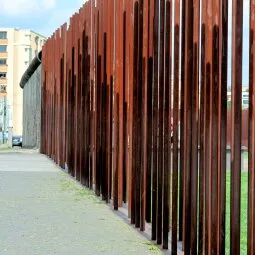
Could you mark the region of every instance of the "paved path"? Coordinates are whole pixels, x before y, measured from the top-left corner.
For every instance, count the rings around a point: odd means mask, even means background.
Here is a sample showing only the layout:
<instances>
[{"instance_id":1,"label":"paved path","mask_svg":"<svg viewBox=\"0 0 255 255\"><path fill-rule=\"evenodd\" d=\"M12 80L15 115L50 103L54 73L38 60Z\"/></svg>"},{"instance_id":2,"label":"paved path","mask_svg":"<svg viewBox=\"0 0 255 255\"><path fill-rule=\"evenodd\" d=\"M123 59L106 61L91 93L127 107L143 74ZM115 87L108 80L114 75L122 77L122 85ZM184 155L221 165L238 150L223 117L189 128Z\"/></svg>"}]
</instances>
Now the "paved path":
<instances>
[{"instance_id":1,"label":"paved path","mask_svg":"<svg viewBox=\"0 0 255 255\"><path fill-rule=\"evenodd\" d=\"M118 216L106 205L89 191L83 188L58 168L48 159L44 156L32 151L14 150L0 151L0 255L51 255L55 254L62 255L73 255L116 254L120 255L131 254L163 254L157 247L151 243L135 229Z\"/></svg>"}]
</instances>

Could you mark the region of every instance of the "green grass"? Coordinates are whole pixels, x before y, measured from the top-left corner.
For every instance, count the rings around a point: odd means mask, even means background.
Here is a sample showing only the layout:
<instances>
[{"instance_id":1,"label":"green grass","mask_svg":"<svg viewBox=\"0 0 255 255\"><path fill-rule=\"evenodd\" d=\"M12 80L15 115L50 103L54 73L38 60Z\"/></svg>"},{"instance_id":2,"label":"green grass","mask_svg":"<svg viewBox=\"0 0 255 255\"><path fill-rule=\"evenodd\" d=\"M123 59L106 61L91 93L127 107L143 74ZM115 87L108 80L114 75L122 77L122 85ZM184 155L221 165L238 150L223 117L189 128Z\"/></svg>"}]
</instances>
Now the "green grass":
<instances>
[{"instance_id":1,"label":"green grass","mask_svg":"<svg viewBox=\"0 0 255 255\"><path fill-rule=\"evenodd\" d=\"M241 254L247 254L247 220L248 216L247 212L248 206L248 172L242 172L241 177ZM87 199L91 200L95 203L104 203L98 199L92 191L81 186L77 184L77 182L71 179L63 179L61 182L61 188L63 191L74 192L75 200L80 200ZM227 172L226 177L226 254L230 254L230 186L231 176L230 172ZM148 246L148 249L152 252L157 254L159 251L158 247L150 242L145 242L144 245Z\"/></svg>"},{"instance_id":2,"label":"green grass","mask_svg":"<svg viewBox=\"0 0 255 255\"><path fill-rule=\"evenodd\" d=\"M60 184L63 191L73 192L74 194L74 199L77 201L83 200L85 198L93 201L94 202L98 202L100 201L95 195L92 191L82 186L77 182L75 180L69 179L63 179Z\"/></svg>"},{"instance_id":3,"label":"green grass","mask_svg":"<svg viewBox=\"0 0 255 255\"><path fill-rule=\"evenodd\" d=\"M247 160L248 160L248 152L244 152L243 155L244 159Z\"/></svg>"},{"instance_id":4,"label":"green grass","mask_svg":"<svg viewBox=\"0 0 255 255\"><path fill-rule=\"evenodd\" d=\"M240 242L241 248L241 253L239 254L247 254L247 221L248 215L247 211L248 207L248 173L244 171L241 175L241 238ZM230 254L230 203L230 183L231 177L230 173L227 173L226 184L226 254Z\"/></svg>"}]
</instances>

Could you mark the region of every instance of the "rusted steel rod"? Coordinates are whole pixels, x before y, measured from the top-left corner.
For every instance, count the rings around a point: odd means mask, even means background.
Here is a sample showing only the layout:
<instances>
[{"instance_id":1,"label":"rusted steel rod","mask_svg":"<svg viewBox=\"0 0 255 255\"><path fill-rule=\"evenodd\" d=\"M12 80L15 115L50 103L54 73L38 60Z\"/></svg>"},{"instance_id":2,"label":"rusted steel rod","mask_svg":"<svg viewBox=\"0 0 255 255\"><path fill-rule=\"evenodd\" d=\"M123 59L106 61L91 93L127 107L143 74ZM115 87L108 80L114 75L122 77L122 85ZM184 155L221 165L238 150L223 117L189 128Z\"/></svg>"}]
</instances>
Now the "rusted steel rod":
<instances>
[{"instance_id":1,"label":"rusted steel rod","mask_svg":"<svg viewBox=\"0 0 255 255\"><path fill-rule=\"evenodd\" d=\"M255 24L255 18L254 14L255 8L255 1L251 1L250 4L250 50L251 50L250 57L250 65L249 88L249 143L248 147L249 153L249 168L248 199L248 254L253 254L255 251L255 234L254 236L255 228L255 220L254 216L255 206L255 180L254 175L255 159L254 154L255 156L255 142L254 144L255 136L255 124L254 119L255 91L254 87L255 81L255 71L254 73L255 64L254 60L255 56L254 50L255 44L255 38L254 34Z\"/></svg>"},{"instance_id":2,"label":"rusted steel rod","mask_svg":"<svg viewBox=\"0 0 255 255\"><path fill-rule=\"evenodd\" d=\"M174 7L174 12L175 16L174 23L174 57L173 61L174 67L174 71L173 94L173 116L170 120L170 125L172 126L173 146L172 174L172 225L172 242L171 247L173 254L177 254L177 240L178 228L177 230L178 222L178 198L177 200L179 189L178 181L179 169L179 149L178 151L179 143L179 123L180 107L179 103L180 95L179 96L180 88L180 33L181 29L180 10L181 4L180 0L175 0Z\"/></svg>"},{"instance_id":3,"label":"rusted steel rod","mask_svg":"<svg viewBox=\"0 0 255 255\"><path fill-rule=\"evenodd\" d=\"M232 28L232 86L231 90L232 94L232 121L232 132L231 155L231 201L230 205L231 209L230 224L230 252L233 254L240 254L240 216L241 194L241 127L242 115L241 117L242 109L242 43L241 39L243 35L243 0L233 0L232 5L233 9Z\"/></svg>"},{"instance_id":4,"label":"rusted steel rod","mask_svg":"<svg viewBox=\"0 0 255 255\"><path fill-rule=\"evenodd\" d=\"M159 64L159 60L158 56L159 54L158 50L159 36L158 30L159 18L159 1L154 0L154 21L153 28L154 26L153 37L153 79L152 98L153 96L152 103L153 103L152 108L152 151L153 158L152 159L153 164L152 167L152 224L152 240L157 240L157 187L158 165L158 128L157 130L158 118L157 112L158 106L158 82L159 78L158 74Z\"/></svg>"}]
</instances>

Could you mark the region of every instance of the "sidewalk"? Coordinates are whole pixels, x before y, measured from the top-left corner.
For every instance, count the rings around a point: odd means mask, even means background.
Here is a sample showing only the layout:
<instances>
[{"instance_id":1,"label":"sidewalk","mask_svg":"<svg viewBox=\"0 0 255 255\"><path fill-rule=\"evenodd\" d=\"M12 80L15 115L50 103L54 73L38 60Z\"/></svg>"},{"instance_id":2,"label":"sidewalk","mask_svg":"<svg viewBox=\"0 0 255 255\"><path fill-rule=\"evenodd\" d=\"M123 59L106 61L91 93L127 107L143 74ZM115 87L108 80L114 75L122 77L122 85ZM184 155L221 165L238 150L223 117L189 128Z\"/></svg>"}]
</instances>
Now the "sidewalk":
<instances>
[{"instance_id":1,"label":"sidewalk","mask_svg":"<svg viewBox=\"0 0 255 255\"><path fill-rule=\"evenodd\" d=\"M158 248L150 242L129 224L119 217L103 202L97 198L88 190L82 187L57 167L48 159L44 156L32 151L16 150L5 151L4 153L0 151L0 255L73 255L116 254L120 255L131 254L163 254Z\"/></svg>"}]
</instances>

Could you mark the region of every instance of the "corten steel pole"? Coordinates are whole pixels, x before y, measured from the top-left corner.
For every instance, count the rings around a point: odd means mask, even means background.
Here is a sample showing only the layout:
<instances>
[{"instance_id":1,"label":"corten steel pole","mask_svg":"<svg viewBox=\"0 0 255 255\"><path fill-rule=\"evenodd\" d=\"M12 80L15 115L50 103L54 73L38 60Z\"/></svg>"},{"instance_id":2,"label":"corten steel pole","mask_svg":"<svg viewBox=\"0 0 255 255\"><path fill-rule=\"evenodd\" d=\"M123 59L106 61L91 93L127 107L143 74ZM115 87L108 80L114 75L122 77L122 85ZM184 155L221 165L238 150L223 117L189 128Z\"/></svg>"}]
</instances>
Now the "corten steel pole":
<instances>
[{"instance_id":1,"label":"corten steel pole","mask_svg":"<svg viewBox=\"0 0 255 255\"><path fill-rule=\"evenodd\" d=\"M74 17L72 17L70 21L70 68L70 89L69 87L70 92L69 111L70 116L69 123L69 134L70 132L69 138L70 150L69 148L70 160L70 168L71 174L74 178L75 175L74 168L74 142L75 144L74 137L74 112L73 108L74 110L73 104L74 106L74 81L75 77L74 72L74 44L73 46L74 34L73 27Z\"/></svg>"},{"instance_id":2,"label":"corten steel pole","mask_svg":"<svg viewBox=\"0 0 255 255\"><path fill-rule=\"evenodd\" d=\"M54 53L55 59L54 57L53 68L54 69L53 76L53 86L54 90L53 99L53 117L52 119L54 123L53 135L53 139L54 143L53 144L52 158L56 163L57 161L57 141L58 143L57 135L58 137L57 130L58 125L57 120L57 102L58 98L57 75L57 70L58 60L57 62L58 55L58 51L57 38L58 30L56 30L54 36L53 45Z\"/></svg>"},{"instance_id":3,"label":"corten steel pole","mask_svg":"<svg viewBox=\"0 0 255 255\"><path fill-rule=\"evenodd\" d=\"M100 138L101 124L100 120L101 108L101 55L100 57L101 52L100 27L100 18L101 14L100 9L100 1L97 1L97 5L95 9L95 64L95 96L94 100L95 104L95 138L95 186L95 192L97 196L100 196L101 183L100 154Z\"/></svg>"},{"instance_id":4,"label":"corten steel pole","mask_svg":"<svg viewBox=\"0 0 255 255\"><path fill-rule=\"evenodd\" d=\"M92 43L92 52L93 68L93 72L91 80L92 80L92 91L93 89L92 96L92 119L93 117L92 124L92 133L91 137L92 141L92 147L91 145L92 151L92 167L91 180L91 184L92 188L95 184L96 174L96 122L96 89L97 75L96 71L97 65L97 8L95 4L95 0L93 0L92 9L91 16L92 14L92 39L91 37Z\"/></svg>"},{"instance_id":5,"label":"corten steel pole","mask_svg":"<svg viewBox=\"0 0 255 255\"><path fill-rule=\"evenodd\" d=\"M76 175L76 179L80 181L80 161L79 159L80 143L79 137L80 133L80 123L79 118L80 98L80 79L79 75L80 75L79 71L80 65L79 59L80 43L79 36L80 38L79 31L79 13L76 13L75 26L75 35L76 39L75 46L76 49L75 54L75 61L76 77L75 81L76 89L75 87L76 93L75 99L76 101L76 131L76 144L75 155Z\"/></svg>"},{"instance_id":6,"label":"corten steel pole","mask_svg":"<svg viewBox=\"0 0 255 255\"><path fill-rule=\"evenodd\" d=\"M128 78L129 58L128 51L129 43L129 39L127 27L127 17L129 16L128 7L128 1L125 0L123 4L123 202L127 204L128 195L127 197L128 187L128 114Z\"/></svg>"},{"instance_id":7,"label":"corten steel pole","mask_svg":"<svg viewBox=\"0 0 255 255\"><path fill-rule=\"evenodd\" d=\"M58 90L57 97L57 126L58 130L57 135L57 164L60 165L60 138L59 140L61 133L60 114L60 107L61 101L60 103L61 97L60 93L61 93L60 75L61 57L61 31L59 27L58 32L58 38L57 43L58 41L57 47L58 45L57 52L58 57L57 70L57 92Z\"/></svg>"},{"instance_id":8,"label":"corten steel pole","mask_svg":"<svg viewBox=\"0 0 255 255\"><path fill-rule=\"evenodd\" d=\"M68 142L67 140L68 146L68 170L71 175L73 170L72 167L72 148L73 144L72 137L72 95L72 61L73 63L72 56L72 40L71 42L72 36L72 31L70 27L69 26L68 35L68 75L68 100ZM71 23L71 18L70 20L70 25Z\"/></svg>"},{"instance_id":9,"label":"corten steel pole","mask_svg":"<svg viewBox=\"0 0 255 255\"><path fill-rule=\"evenodd\" d=\"M97 157L96 155L97 161L97 166L96 164L97 171L97 175L96 180L97 178L96 191L98 196L100 196L102 192L102 175L103 171L102 167L102 132L103 134L102 125L102 93L103 71L103 35L102 31L103 27L103 17L102 0L101 0L97 2L98 6L98 33L97 37L98 49L98 53L97 60L98 58L97 69L97 78L98 76L97 85L97 105L96 103L97 109Z\"/></svg>"},{"instance_id":10,"label":"corten steel pole","mask_svg":"<svg viewBox=\"0 0 255 255\"><path fill-rule=\"evenodd\" d=\"M184 205L184 215L183 217L184 221L183 226L184 224L184 242L183 244L184 252L189 254L191 243L191 192L191 149L192 133L191 129L192 119L192 103L191 99L192 91L192 84L193 62L193 7L193 0L187 1L185 7L186 11L185 28L185 39L186 43L185 48L185 72L184 95L184 157Z\"/></svg>"},{"instance_id":11,"label":"corten steel pole","mask_svg":"<svg viewBox=\"0 0 255 255\"><path fill-rule=\"evenodd\" d=\"M79 24L78 31L78 35L79 33L78 40L78 91L79 95L78 102L78 137L80 137L83 139L79 140L78 157L78 165L80 182L84 185L83 172L82 166L83 164L82 159L83 161L84 156L83 152L84 142L84 131L83 126L84 122L82 121L83 116L82 112L83 96L83 79L84 81L82 74L82 55L83 35L83 31L84 21L83 21L85 14L84 16L83 8L80 8L78 16L78 26Z\"/></svg>"},{"instance_id":12,"label":"corten steel pole","mask_svg":"<svg viewBox=\"0 0 255 255\"><path fill-rule=\"evenodd\" d=\"M191 117L192 125L191 123L192 132L191 155L191 200L190 202L191 204L191 254L197 254L197 218L198 196L198 113L199 77L200 53L199 47L200 37L200 0L194 0L193 19L193 68L192 87L191 100L192 100L191 104L192 110Z\"/></svg>"},{"instance_id":13,"label":"corten steel pole","mask_svg":"<svg viewBox=\"0 0 255 255\"><path fill-rule=\"evenodd\" d=\"M92 29L91 18L91 9L92 4L91 0L88 4L87 9L86 31L86 41L87 41L86 45L87 57L86 68L88 68L86 75L87 76L86 89L86 110L87 114L86 133L86 163L85 167L86 173L86 181L87 187L91 187L92 167L92 158L91 141L92 109L92 95L93 91L91 79L92 67L92 42L91 33Z\"/></svg>"},{"instance_id":14,"label":"corten steel pole","mask_svg":"<svg viewBox=\"0 0 255 255\"><path fill-rule=\"evenodd\" d=\"M54 156L53 158L56 164L58 164L58 135L59 135L57 131L58 129L58 96L59 92L58 81L58 72L59 54L59 43L58 45L59 39L59 29L57 29L55 33L54 48L55 46L54 52L55 50L55 61L56 61L54 65L54 86L55 90L54 107L54 118L55 122L54 133L54 138L55 142L54 147Z\"/></svg>"},{"instance_id":15,"label":"corten steel pole","mask_svg":"<svg viewBox=\"0 0 255 255\"><path fill-rule=\"evenodd\" d=\"M86 56L85 47L85 40L86 42L85 36L86 24L85 20L86 18L85 5L83 5L79 15L81 16L80 19L80 52L79 56L80 66L80 95L81 93L80 100L80 120L81 140L79 156L80 161L81 183L83 185L85 185L85 174L86 156L85 151L86 141L85 130L85 126L87 122L85 118L85 101L86 95L85 97L86 89L86 83L85 66L85 62L84 60Z\"/></svg>"},{"instance_id":16,"label":"corten steel pole","mask_svg":"<svg viewBox=\"0 0 255 255\"><path fill-rule=\"evenodd\" d=\"M56 88L55 83L55 72L54 68L55 64L55 52L56 54L54 41L55 35L55 33L54 33L51 39L51 50L54 57L50 62L51 72L52 73L50 81L52 86L51 91L51 120L50 118L51 128L50 126L51 131L50 135L51 137L50 150L50 156L54 161L54 157L53 157L55 150L55 115L54 117L55 111L55 92Z\"/></svg>"},{"instance_id":17,"label":"corten steel pole","mask_svg":"<svg viewBox=\"0 0 255 255\"><path fill-rule=\"evenodd\" d=\"M113 164L114 170L113 179L113 193L114 209L118 211L118 204L119 198L118 200L119 174L118 166L119 140L119 96L118 94L119 90L118 85L119 85L117 80L116 77L118 74L118 65L117 61L119 60L118 57L118 44L117 46L118 40L117 35L118 35L116 23L118 20L119 5L119 1L115 0L114 1L114 11L113 16L114 14L113 37L113 89L114 93L113 106L113 123L114 121L113 128L113 138L114 142L113 155Z\"/></svg>"},{"instance_id":18,"label":"corten steel pole","mask_svg":"<svg viewBox=\"0 0 255 255\"><path fill-rule=\"evenodd\" d=\"M163 249L168 249L168 242L170 218L170 183L171 151L171 132L170 123L171 119L172 91L172 38L172 1L167 1L163 4L165 4L165 33L164 60L164 72L163 91L163 135L163 196ZM174 198L176 201L178 199Z\"/></svg>"},{"instance_id":19,"label":"corten steel pole","mask_svg":"<svg viewBox=\"0 0 255 255\"><path fill-rule=\"evenodd\" d=\"M147 134L148 134L147 130L148 122L148 62L147 62L149 50L149 27L148 29L149 23L149 0L143 0L143 26L142 30L143 32L141 36L142 38L142 48L143 46L142 55L142 86L143 84L142 91L142 112L141 110L142 115L141 117L142 125L141 130L142 128L142 160L141 165L142 169L141 174L141 221L140 230L143 231L145 230L146 206L146 199L147 171L147 142L148 138Z\"/></svg>"},{"instance_id":20,"label":"corten steel pole","mask_svg":"<svg viewBox=\"0 0 255 255\"><path fill-rule=\"evenodd\" d=\"M219 138L218 140L219 107L220 109L219 100L219 22L220 14L219 1L213 1L212 7L214 15L212 20L213 26L212 37L213 35L212 60L212 71L211 94L211 134L212 138L211 143L211 201L211 231L211 252L215 254L218 252L219 235L219 220L218 216L219 208L218 185L220 170L218 162L218 146Z\"/></svg>"},{"instance_id":21,"label":"corten steel pole","mask_svg":"<svg viewBox=\"0 0 255 255\"><path fill-rule=\"evenodd\" d=\"M112 18L112 14L111 16L113 6L113 2L112 0L108 0L108 19L107 46L107 81L108 85L107 94L107 122L108 120L107 127L107 181L107 200L111 199L111 192L112 160L112 130L111 128L112 118L112 68L112 23L113 25Z\"/></svg>"},{"instance_id":22,"label":"corten steel pole","mask_svg":"<svg viewBox=\"0 0 255 255\"><path fill-rule=\"evenodd\" d=\"M73 79L72 83L73 87L73 100L72 100L74 104L73 117L73 123L74 127L73 132L73 155L72 159L73 163L73 172L74 176L78 181L77 174L78 174L77 167L77 145L78 141L77 132L77 115L78 107L77 102L78 98L77 85L77 63L78 65L77 56L77 30L77 21L76 23L77 17L77 13L75 13L73 17L72 30L73 28L73 38L72 42L73 46L73 75L72 79Z\"/></svg>"},{"instance_id":23,"label":"corten steel pole","mask_svg":"<svg viewBox=\"0 0 255 255\"><path fill-rule=\"evenodd\" d=\"M90 127L90 162L89 181L89 185L91 189L93 187L94 171L94 75L95 77L94 68L95 68L94 63L95 56L94 41L95 24L94 23L94 4L95 6L94 0L91 0L90 11L90 62L91 69L90 76L90 92L91 90L90 97L90 122L91 120Z\"/></svg>"},{"instance_id":24,"label":"corten steel pole","mask_svg":"<svg viewBox=\"0 0 255 255\"><path fill-rule=\"evenodd\" d=\"M69 69L70 58L69 53L69 31L66 26L66 38L65 57L65 98L66 102L65 113L65 151L66 164L66 167L68 167L68 172L69 170L69 129L69 122L68 124L69 116L69 75L70 72Z\"/></svg>"},{"instance_id":25,"label":"corten steel pole","mask_svg":"<svg viewBox=\"0 0 255 255\"><path fill-rule=\"evenodd\" d=\"M225 224L226 210L226 138L227 116L227 90L228 68L228 0L222 0L220 3L220 37L219 35L220 42L220 57L219 61L220 65L220 91L219 95L220 99L220 110L219 117L220 121L219 126L219 140L220 138L219 147L220 173L218 177L220 179L219 182L219 211L219 253L224 255L225 249L225 234L226 228Z\"/></svg>"},{"instance_id":26,"label":"corten steel pole","mask_svg":"<svg viewBox=\"0 0 255 255\"><path fill-rule=\"evenodd\" d=\"M153 132L152 146L153 154L153 160L152 158L153 164L152 168L153 173L152 180L152 240L156 240L157 238L157 182L158 160L158 154L157 150L158 138L157 140L158 134L157 128L158 120L158 79L158 63L159 65L158 56L159 52L158 51L159 36L158 32L159 16L159 1L155 0L154 1L154 21L153 44L153 50L154 48L153 57L153 104L152 108L153 120L152 126Z\"/></svg>"},{"instance_id":27,"label":"corten steel pole","mask_svg":"<svg viewBox=\"0 0 255 255\"><path fill-rule=\"evenodd\" d=\"M132 142L133 140L132 153L132 195L131 218L131 223L136 225L136 227L139 227L139 223L140 217L139 213L140 205L138 200L137 202L137 196L139 196L140 187L138 186L139 180L139 170L137 166L138 153L137 142L137 120L138 116L137 115L138 111L137 106L137 100L138 78L138 74L137 70L139 58L138 52L139 54L138 47L133 48L133 88L132 92L133 96L132 105L133 112L132 133ZM138 46L139 34L139 6L137 0L134 3L134 41L133 45Z\"/></svg>"},{"instance_id":28,"label":"corten steel pole","mask_svg":"<svg viewBox=\"0 0 255 255\"><path fill-rule=\"evenodd\" d=\"M80 143L79 160L80 174L81 182L84 186L84 158L85 154L84 152L84 148L85 142L84 144L85 139L84 124L85 124L84 119L84 100L85 102L84 91L85 87L84 86L84 81L85 81L83 69L83 56L85 55L83 51L84 42L85 20L85 12L84 5L83 5L80 10L79 14L80 18L79 26L80 26L79 32L80 34L79 38L80 42L79 43L80 47L79 52L79 68L80 82L79 80L80 86L80 100L79 105L80 103L79 113L80 123L81 137L82 139Z\"/></svg>"},{"instance_id":29,"label":"corten steel pole","mask_svg":"<svg viewBox=\"0 0 255 255\"><path fill-rule=\"evenodd\" d=\"M211 111L212 107L211 100L211 94L212 72L212 54L213 40L212 35L213 37L212 10L212 0L207 0L206 3L206 13L207 11L206 20L205 45L205 63L206 67L205 73L206 71L205 92L205 104L206 110L205 117L206 115L205 126L205 137L206 141L205 150L205 253L208 253L211 249L211 205L210 207L211 201L211 163L210 165L211 159L211 143L212 139L211 132Z\"/></svg>"},{"instance_id":30,"label":"corten steel pole","mask_svg":"<svg viewBox=\"0 0 255 255\"><path fill-rule=\"evenodd\" d=\"M134 190L132 189L133 185L133 170L134 172L133 165L133 119L134 121L133 114L133 94L134 76L134 72L133 68L134 62L134 12L134 1L132 0L133 1L129 1L129 6L128 6L130 14L129 31L130 38L129 39L129 58L130 62L129 71L129 93L128 97L129 123L128 133L129 139L129 153L128 158L129 180L129 185L128 183L129 189L128 195L129 197L129 207L128 205L129 212L129 216L131 219L131 223L134 224L134 212L135 208L134 203Z\"/></svg>"},{"instance_id":31,"label":"corten steel pole","mask_svg":"<svg viewBox=\"0 0 255 255\"><path fill-rule=\"evenodd\" d=\"M183 241L183 207L184 203L183 199L184 195L184 99L185 67L185 53L184 55L186 42L185 37L185 26L186 26L185 22L186 14L186 1L188 0L181 0L181 33L181 51L182 53L180 58L181 64L181 85L180 112L180 179L179 184L180 182L179 193L179 241Z\"/></svg>"},{"instance_id":32,"label":"corten steel pole","mask_svg":"<svg viewBox=\"0 0 255 255\"><path fill-rule=\"evenodd\" d=\"M163 193L163 162L163 108L164 88L164 76L165 72L164 68L165 40L165 0L160 0L159 15L160 16L159 23L159 85L158 94L159 92L158 115L158 180L157 178L158 185L157 190L158 188L157 197L157 243L160 244L162 243L162 205L163 203L162 199Z\"/></svg>"},{"instance_id":33,"label":"corten steel pole","mask_svg":"<svg viewBox=\"0 0 255 255\"><path fill-rule=\"evenodd\" d=\"M58 78L57 76L58 82L58 108L57 106L58 114L58 133L57 140L58 138L57 148L58 146L57 152L58 164L60 167L61 161L61 154L60 156L61 144L60 137L62 137L61 122L61 109L60 111L61 105L61 92L62 94L61 81L61 44L62 40L61 39L61 28L59 28L58 33L58 61L57 70Z\"/></svg>"},{"instance_id":34,"label":"corten steel pole","mask_svg":"<svg viewBox=\"0 0 255 255\"><path fill-rule=\"evenodd\" d=\"M65 116L66 108L66 74L65 68L66 56L65 49L66 51L66 25L65 23L62 27L61 33L62 41L61 53L62 57L61 68L61 90L62 88L61 97L61 103L62 107L61 112L61 123L62 129L61 148L61 153L60 151L61 157L61 166L64 170L65 168L65 164L66 160L65 149L66 144L65 141L66 134L65 129L65 124L66 114Z\"/></svg>"},{"instance_id":35,"label":"corten steel pole","mask_svg":"<svg viewBox=\"0 0 255 255\"><path fill-rule=\"evenodd\" d=\"M123 85L124 87L123 80L123 16L124 10L123 1L118 1L117 5L116 14L116 24L115 22L116 28L116 72L116 85L118 89L117 93L119 93L119 143L118 166L118 173L119 171L118 178L118 201L119 207L122 207L123 203L123 162L124 158L123 155L124 151L123 142L123 104L124 100L123 95Z\"/></svg>"},{"instance_id":36,"label":"corten steel pole","mask_svg":"<svg viewBox=\"0 0 255 255\"><path fill-rule=\"evenodd\" d=\"M205 138L205 115L206 111L205 106L206 99L205 101L206 91L205 89L206 79L205 48L206 47L205 43L206 23L206 15L207 17L206 8L206 1L203 1L201 8L202 12L201 17L202 15L201 22L202 22L201 27L201 34L200 41L201 45L200 50L201 53L200 66L200 120L199 118L200 124L199 128L200 138L200 144L199 142L200 147L199 168L199 205L198 240L198 253L202 255L204 248L204 242L205 236L204 225L205 227L204 217L205 209L204 211L205 199L205 157L206 159L205 152L205 145L207 141Z\"/></svg>"},{"instance_id":37,"label":"corten steel pole","mask_svg":"<svg viewBox=\"0 0 255 255\"><path fill-rule=\"evenodd\" d=\"M103 39L103 68L102 99L102 141L101 139L102 147L102 194L103 200L106 200L107 194L106 196L107 170L107 163L106 159L107 155L106 154L107 149L106 146L106 135L107 137L106 131L107 123L106 125L107 117L107 111L106 113L107 107L106 102L107 96L107 92L106 94L107 88L107 51L106 53L107 45L106 31L107 19L107 1L105 1L101 4L103 4L103 27L102 31Z\"/></svg>"},{"instance_id":38,"label":"corten steel pole","mask_svg":"<svg viewBox=\"0 0 255 255\"><path fill-rule=\"evenodd\" d=\"M232 96L231 100L232 104L232 117L231 124L232 130L231 153L231 201L230 206L231 210L230 215L230 250L231 254L240 254L240 209L241 179L241 123L242 119L241 115L242 111L242 54L243 18L243 0L233 0L232 3L232 48L232 86L231 91Z\"/></svg>"},{"instance_id":39,"label":"corten steel pole","mask_svg":"<svg viewBox=\"0 0 255 255\"><path fill-rule=\"evenodd\" d=\"M85 129L85 123L87 123L85 119L85 92L86 88L85 84L86 82L85 67L84 68L85 63L84 59L86 56L85 49L84 51L85 45L85 36L86 24L85 20L86 18L85 5L83 5L79 15L81 16L80 19L80 55L79 53L80 69L79 71L80 73L80 121L81 139L80 150L79 155L81 183L83 185L85 185L85 156L86 158L85 149L86 142Z\"/></svg>"},{"instance_id":40,"label":"corten steel pole","mask_svg":"<svg viewBox=\"0 0 255 255\"><path fill-rule=\"evenodd\" d=\"M172 229L172 238L171 249L173 254L177 254L177 237L178 213L178 178L179 156L178 158L179 151L178 146L179 148L179 112L180 106L179 102L180 82L180 56L181 58L180 51L180 25L181 21L180 10L180 4L181 4L180 0L175 0L174 5L174 13L175 17L174 22L174 58L173 60L174 67L173 99L173 113L170 120L170 124L172 128L173 144L173 148L172 171L172 225L171 223Z\"/></svg>"},{"instance_id":41,"label":"corten steel pole","mask_svg":"<svg viewBox=\"0 0 255 255\"><path fill-rule=\"evenodd\" d=\"M104 39L103 32L104 18L103 1L99 1L100 14L99 31L100 51L100 71L101 81L99 85L100 87L100 134L99 132L100 140L100 147L99 158L101 159L99 164L100 170L100 195L104 194L103 193L104 186L103 185L104 180L103 179L104 166L103 151L103 138L104 134L103 119L103 89L104 75L103 70L104 72L104 61L103 57L104 51Z\"/></svg>"},{"instance_id":42,"label":"corten steel pole","mask_svg":"<svg viewBox=\"0 0 255 255\"><path fill-rule=\"evenodd\" d=\"M78 141L77 134L77 113L78 107L77 102L78 98L77 89L77 44L77 33L76 31L77 27L76 23L77 15L75 12L73 19L73 24L72 22L73 30L73 43L72 41L73 47L73 100L72 100L74 105L73 116L73 123L74 127L73 132L73 137L74 141L73 148L73 155L72 159L73 163L73 170L74 178L78 179L77 178L77 145Z\"/></svg>"},{"instance_id":43,"label":"corten steel pole","mask_svg":"<svg viewBox=\"0 0 255 255\"><path fill-rule=\"evenodd\" d=\"M63 143L63 151L62 149L63 157L63 166L65 170L67 163L67 156L66 152L67 144L67 102L68 104L67 97L67 55L67 24L66 22L63 26L63 34L64 38L63 47L63 87L64 93L63 98L64 102L63 117L63 130L64 134Z\"/></svg>"},{"instance_id":44,"label":"corten steel pole","mask_svg":"<svg viewBox=\"0 0 255 255\"><path fill-rule=\"evenodd\" d=\"M124 0L123 5L123 59L123 203L127 203L128 195L127 196L128 188L128 135L128 83L128 78L129 58L128 51L129 43L129 39L127 27L127 17L129 16L128 7L128 1Z\"/></svg>"},{"instance_id":45,"label":"corten steel pole","mask_svg":"<svg viewBox=\"0 0 255 255\"><path fill-rule=\"evenodd\" d=\"M255 27L255 0L250 1L250 61L249 90L249 142L248 146L249 158L249 172L248 177L249 181L248 188L248 254L255 254L255 220L254 215L255 209L255 178L254 174L255 162L255 119L254 117L255 113L254 109L255 101L255 92L254 88L255 82L255 71L254 73L255 65L255 53L254 55L255 40L254 31Z\"/></svg>"},{"instance_id":46,"label":"corten steel pole","mask_svg":"<svg viewBox=\"0 0 255 255\"><path fill-rule=\"evenodd\" d=\"M136 99L136 112L137 116L136 121L137 130L136 135L137 144L136 149L137 153L136 154L136 175L137 173L136 180L136 227L141 228L141 217L144 221L144 216L142 210L142 201L143 203L142 194L144 185L143 182L143 167L142 148L143 136L144 134L142 129L142 125L143 105L142 106L143 98L143 78L144 74L143 65L143 0L139 0L138 3L138 46L137 65L136 69L137 73L137 87L136 94L137 92Z\"/></svg>"},{"instance_id":47,"label":"corten steel pole","mask_svg":"<svg viewBox=\"0 0 255 255\"><path fill-rule=\"evenodd\" d=\"M45 113L45 81L46 83L45 76L45 63L42 63L42 75L41 92L41 130L40 128L41 135L40 152L40 153L44 154L46 153L45 148ZM43 45L42 50L42 57L46 58L45 57L45 45Z\"/></svg>"},{"instance_id":48,"label":"corten steel pole","mask_svg":"<svg viewBox=\"0 0 255 255\"><path fill-rule=\"evenodd\" d=\"M147 160L146 165L147 163L146 174L146 213L145 217L147 222L151 222L151 206L152 192L151 188L152 182L152 94L153 72L153 28L154 6L154 0L149 0L148 3L149 7L148 8L148 41L149 39L148 46L148 51L147 70L147 123L146 121L147 129Z\"/></svg>"}]
</instances>

